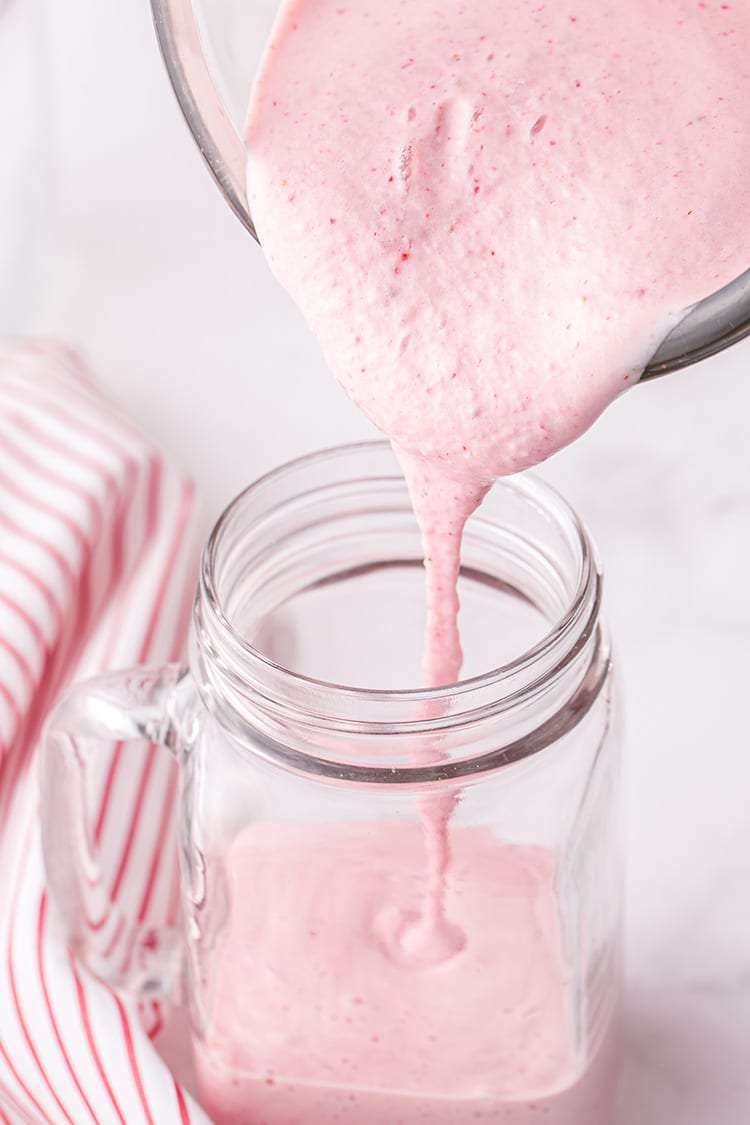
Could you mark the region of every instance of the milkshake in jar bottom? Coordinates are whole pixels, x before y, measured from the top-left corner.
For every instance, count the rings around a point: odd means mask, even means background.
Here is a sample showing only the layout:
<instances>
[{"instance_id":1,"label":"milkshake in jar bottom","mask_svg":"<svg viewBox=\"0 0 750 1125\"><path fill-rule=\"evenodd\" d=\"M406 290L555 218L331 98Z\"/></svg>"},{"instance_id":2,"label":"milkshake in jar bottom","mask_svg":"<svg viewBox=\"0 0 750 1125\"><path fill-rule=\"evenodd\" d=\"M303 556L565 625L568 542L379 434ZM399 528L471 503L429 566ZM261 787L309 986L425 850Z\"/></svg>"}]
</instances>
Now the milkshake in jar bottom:
<instances>
[{"instance_id":1,"label":"milkshake in jar bottom","mask_svg":"<svg viewBox=\"0 0 750 1125\"><path fill-rule=\"evenodd\" d=\"M506 1122L515 1125L602 1125L607 1119L616 1070L615 1031L607 1027L592 1059L578 1059L569 1023L570 969L563 954L554 883L554 859L549 849L498 843L487 830L457 829L453 834L450 918L464 933L464 950L433 966L413 965L399 948L397 922L411 915L419 901L426 860L419 828L379 822L370 827L341 825L311 833L308 826L272 825L243 832L229 855L229 882L234 902L232 922L216 962L210 1028L195 1054L202 1099L213 1119L225 1125L266 1122L284 1125L337 1122L455 1125L467 1121Z\"/></svg>"},{"instance_id":2,"label":"milkshake in jar bottom","mask_svg":"<svg viewBox=\"0 0 750 1125\"><path fill-rule=\"evenodd\" d=\"M431 690L402 690L419 680L424 623L421 539L401 472L389 447L380 445L336 449L284 467L246 491L223 516L206 550L190 660L200 702L192 744L183 764L183 845L190 991L199 1097L218 1125L269 1125L504 1122L514 1125L606 1125L615 1085L619 982L621 859L611 659L600 612L601 576L589 535L563 500L535 480L501 480L467 526L459 585L465 678L458 684ZM442 930L435 923L436 841L426 810L447 809L440 853Z\"/></svg>"}]
</instances>

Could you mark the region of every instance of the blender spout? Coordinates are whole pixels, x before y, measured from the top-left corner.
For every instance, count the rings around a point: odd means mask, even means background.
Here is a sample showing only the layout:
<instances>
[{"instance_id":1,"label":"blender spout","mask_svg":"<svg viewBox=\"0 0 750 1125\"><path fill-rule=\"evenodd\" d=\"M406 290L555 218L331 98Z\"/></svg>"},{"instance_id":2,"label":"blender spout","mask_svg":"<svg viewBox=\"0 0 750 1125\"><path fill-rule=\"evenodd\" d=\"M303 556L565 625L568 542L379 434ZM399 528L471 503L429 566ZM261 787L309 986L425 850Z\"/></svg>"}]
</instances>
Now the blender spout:
<instances>
[{"instance_id":1,"label":"blender spout","mask_svg":"<svg viewBox=\"0 0 750 1125\"><path fill-rule=\"evenodd\" d=\"M652 357L639 382L670 373L709 357L750 335L750 269L730 283L686 310Z\"/></svg>"},{"instance_id":2,"label":"blender spout","mask_svg":"<svg viewBox=\"0 0 750 1125\"><path fill-rule=\"evenodd\" d=\"M210 170L231 208L256 241L257 235L249 210L246 193L246 149L242 138L233 123L208 68L192 0L151 0L152 13L160 49L169 77L185 120Z\"/></svg>"}]
</instances>

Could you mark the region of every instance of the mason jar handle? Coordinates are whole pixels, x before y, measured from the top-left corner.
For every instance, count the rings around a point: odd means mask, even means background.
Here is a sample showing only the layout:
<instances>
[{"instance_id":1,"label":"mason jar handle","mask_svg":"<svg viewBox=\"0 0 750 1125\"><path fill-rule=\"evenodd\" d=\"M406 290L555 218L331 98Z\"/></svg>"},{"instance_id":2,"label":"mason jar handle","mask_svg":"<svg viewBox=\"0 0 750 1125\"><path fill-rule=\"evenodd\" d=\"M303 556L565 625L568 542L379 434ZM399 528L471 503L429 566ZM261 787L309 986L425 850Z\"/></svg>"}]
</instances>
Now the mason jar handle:
<instances>
[{"instance_id":1,"label":"mason jar handle","mask_svg":"<svg viewBox=\"0 0 750 1125\"><path fill-rule=\"evenodd\" d=\"M186 722L194 694L187 670L176 663L157 668L143 667L105 674L74 686L58 703L47 720L42 741L41 768L41 812L42 844L49 890L69 948L99 979L141 995L157 996L175 993L182 958L179 916L179 878L174 833L179 759L190 743Z\"/></svg>"}]
</instances>

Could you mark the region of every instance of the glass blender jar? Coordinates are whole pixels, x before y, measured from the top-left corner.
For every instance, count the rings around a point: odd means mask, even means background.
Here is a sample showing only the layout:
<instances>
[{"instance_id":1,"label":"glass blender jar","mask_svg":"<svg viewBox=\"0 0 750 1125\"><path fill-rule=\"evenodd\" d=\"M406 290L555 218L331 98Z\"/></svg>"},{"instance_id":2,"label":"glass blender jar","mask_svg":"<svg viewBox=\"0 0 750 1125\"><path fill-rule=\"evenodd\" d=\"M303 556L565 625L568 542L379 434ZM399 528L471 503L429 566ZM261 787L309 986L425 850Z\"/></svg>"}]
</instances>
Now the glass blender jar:
<instances>
[{"instance_id":1,"label":"glass blender jar","mask_svg":"<svg viewBox=\"0 0 750 1125\"><path fill-rule=\"evenodd\" d=\"M244 124L253 78L265 41L280 5L280 0L151 0L158 40L169 76L189 127L206 162L230 206L253 236L257 237L246 197ZM750 335L750 268L731 283L686 309L648 363L639 382L673 372L710 356Z\"/></svg>"}]
</instances>

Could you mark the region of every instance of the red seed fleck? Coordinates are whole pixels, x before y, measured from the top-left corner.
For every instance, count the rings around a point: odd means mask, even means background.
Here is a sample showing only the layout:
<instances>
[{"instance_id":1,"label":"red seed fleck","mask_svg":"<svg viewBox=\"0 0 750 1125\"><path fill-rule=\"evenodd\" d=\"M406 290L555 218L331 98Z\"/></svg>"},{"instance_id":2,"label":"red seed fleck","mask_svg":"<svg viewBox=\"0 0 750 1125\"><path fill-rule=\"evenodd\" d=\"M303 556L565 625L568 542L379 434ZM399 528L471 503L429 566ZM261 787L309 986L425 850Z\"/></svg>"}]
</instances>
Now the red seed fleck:
<instances>
[{"instance_id":1,"label":"red seed fleck","mask_svg":"<svg viewBox=\"0 0 750 1125\"><path fill-rule=\"evenodd\" d=\"M392 182L394 181L394 177L392 175L388 177L388 182Z\"/></svg>"},{"instance_id":2,"label":"red seed fleck","mask_svg":"<svg viewBox=\"0 0 750 1125\"><path fill-rule=\"evenodd\" d=\"M401 261L405 261L409 259L409 253L407 252L402 252L401 257Z\"/></svg>"},{"instance_id":3,"label":"red seed fleck","mask_svg":"<svg viewBox=\"0 0 750 1125\"><path fill-rule=\"evenodd\" d=\"M337 220L334 218L330 218L329 220L330 224L335 224Z\"/></svg>"}]
</instances>

